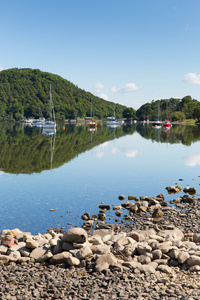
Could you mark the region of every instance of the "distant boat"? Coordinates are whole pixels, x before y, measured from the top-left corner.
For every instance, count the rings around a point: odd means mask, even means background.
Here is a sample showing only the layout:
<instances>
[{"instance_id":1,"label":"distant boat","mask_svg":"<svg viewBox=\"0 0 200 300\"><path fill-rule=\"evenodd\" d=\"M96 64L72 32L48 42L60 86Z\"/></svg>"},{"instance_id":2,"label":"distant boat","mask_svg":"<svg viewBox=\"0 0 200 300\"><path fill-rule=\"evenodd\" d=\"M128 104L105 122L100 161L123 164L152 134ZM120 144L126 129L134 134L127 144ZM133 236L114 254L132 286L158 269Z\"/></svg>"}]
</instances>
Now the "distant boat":
<instances>
[{"instance_id":1,"label":"distant boat","mask_svg":"<svg viewBox=\"0 0 200 300\"><path fill-rule=\"evenodd\" d=\"M162 125L163 127L170 128L171 126L171 125L170 121L166 120L165 121Z\"/></svg>"},{"instance_id":2,"label":"distant boat","mask_svg":"<svg viewBox=\"0 0 200 300\"><path fill-rule=\"evenodd\" d=\"M114 116L110 117L107 118L107 126L111 128L115 128L121 125L121 122L116 120L115 117L115 108L113 105L114 112Z\"/></svg>"},{"instance_id":3,"label":"distant boat","mask_svg":"<svg viewBox=\"0 0 200 300\"><path fill-rule=\"evenodd\" d=\"M88 130L91 131L95 131L97 129L97 125L95 120L93 119L92 118L92 98L91 100L91 119L87 124Z\"/></svg>"},{"instance_id":4,"label":"distant boat","mask_svg":"<svg viewBox=\"0 0 200 300\"><path fill-rule=\"evenodd\" d=\"M36 128L42 127L43 123L44 125L45 119L42 115L41 109L39 107L39 119L34 119L32 123L32 126Z\"/></svg>"},{"instance_id":5,"label":"distant boat","mask_svg":"<svg viewBox=\"0 0 200 300\"><path fill-rule=\"evenodd\" d=\"M51 91L51 83L50 86L50 107L49 120L43 123L42 127L45 128L56 128L55 115L53 103Z\"/></svg>"},{"instance_id":6,"label":"distant boat","mask_svg":"<svg viewBox=\"0 0 200 300\"><path fill-rule=\"evenodd\" d=\"M162 126L162 122L158 119L156 120L152 123L153 128L154 127L157 128L161 128Z\"/></svg>"}]
</instances>

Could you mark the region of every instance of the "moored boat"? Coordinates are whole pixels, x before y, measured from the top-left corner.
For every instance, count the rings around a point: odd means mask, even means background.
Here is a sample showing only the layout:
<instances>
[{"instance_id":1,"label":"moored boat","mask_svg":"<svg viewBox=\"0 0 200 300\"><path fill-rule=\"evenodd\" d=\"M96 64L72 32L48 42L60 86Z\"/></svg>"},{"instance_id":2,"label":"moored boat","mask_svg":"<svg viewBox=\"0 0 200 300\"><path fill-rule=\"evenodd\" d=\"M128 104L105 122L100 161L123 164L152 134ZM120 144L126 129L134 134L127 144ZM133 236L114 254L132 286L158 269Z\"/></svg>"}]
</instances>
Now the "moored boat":
<instances>
[{"instance_id":1,"label":"moored boat","mask_svg":"<svg viewBox=\"0 0 200 300\"><path fill-rule=\"evenodd\" d=\"M51 91L51 83L50 86L50 109L49 120L48 120L42 124L42 127L45 128L56 128L55 115L53 104L52 96Z\"/></svg>"}]
</instances>

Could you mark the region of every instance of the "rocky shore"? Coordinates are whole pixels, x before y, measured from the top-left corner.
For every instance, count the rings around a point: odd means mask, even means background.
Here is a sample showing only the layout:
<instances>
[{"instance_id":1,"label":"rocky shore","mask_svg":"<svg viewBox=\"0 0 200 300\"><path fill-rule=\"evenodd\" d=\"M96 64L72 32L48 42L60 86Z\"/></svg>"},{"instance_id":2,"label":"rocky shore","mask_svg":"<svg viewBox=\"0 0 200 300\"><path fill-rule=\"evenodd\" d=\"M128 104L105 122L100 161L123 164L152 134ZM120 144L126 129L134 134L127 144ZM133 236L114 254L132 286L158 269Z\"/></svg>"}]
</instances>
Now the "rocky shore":
<instances>
[{"instance_id":1,"label":"rocky shore","mask_svg":"<svg viewBox=\"0 0 200 300\"><path fill-rule=\"evenodd\" d=\"M195 195L197 190L187 187L184 191L185 195L181 197L175 197L181 191L180 187L167 187L168 192L174 196L170 204L165 202L162 194L155 197L143 197L137 198L130 195L127 200L123 195L119 195L119 205L112 207L108 204L100 204L99 209L99 215L93 216L87 213L82 216L83 221L83 228L72 228L64 232L56 228L49 229L45 234L38 234L33 236L30 232L22 232L18 229L11 229L3 230L0 235L0 299L74 299L175 299L200 299L200 200ZM111 210L116 216L116 222L112 224L105 222L106 210Z\"/></svg>"}]
</instances>

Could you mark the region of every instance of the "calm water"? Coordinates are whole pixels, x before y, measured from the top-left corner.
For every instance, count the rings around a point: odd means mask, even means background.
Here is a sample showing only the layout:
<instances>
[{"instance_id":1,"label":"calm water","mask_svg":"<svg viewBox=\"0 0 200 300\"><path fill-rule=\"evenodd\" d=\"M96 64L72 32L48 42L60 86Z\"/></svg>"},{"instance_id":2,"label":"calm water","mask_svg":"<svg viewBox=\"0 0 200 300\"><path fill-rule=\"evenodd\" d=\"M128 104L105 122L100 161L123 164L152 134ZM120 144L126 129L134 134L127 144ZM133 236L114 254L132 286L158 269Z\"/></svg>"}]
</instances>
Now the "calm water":
<instances>
[{"instance_id":1,"label":"calm water","mask_svg":"<svg viewBox=\"0 0 200 300\"><path fill-rule=\"evenodd\" d=\"M120 204L118 198L119 194L138 196L156 196L162 192L168 202L178 196L167 195L165 187L177 183L183 187L189 185L197 188L199 194L200 174L200 128L196 126L185 126L175 125L166 133L164 129L156 130L149 125L141 125L123 126L113 129L98 125L97 131L91 134L84 125L80 126L58 126L56 135L50 137L42 134L41 130L20 125L6 124L0 124L0 230L7 228L12 229L17 227L24 231L29 231L33 234L46 232L48 228L59 226L69 228L68 222L81 227L82 221L80 217L86 211L92 214L98 214L98 205L102 203L114 205ZM107 221L114 222L113 211L109 211L107 215ZM49 209L57 209L53 212Z\"/></svg>"}]
</instances>

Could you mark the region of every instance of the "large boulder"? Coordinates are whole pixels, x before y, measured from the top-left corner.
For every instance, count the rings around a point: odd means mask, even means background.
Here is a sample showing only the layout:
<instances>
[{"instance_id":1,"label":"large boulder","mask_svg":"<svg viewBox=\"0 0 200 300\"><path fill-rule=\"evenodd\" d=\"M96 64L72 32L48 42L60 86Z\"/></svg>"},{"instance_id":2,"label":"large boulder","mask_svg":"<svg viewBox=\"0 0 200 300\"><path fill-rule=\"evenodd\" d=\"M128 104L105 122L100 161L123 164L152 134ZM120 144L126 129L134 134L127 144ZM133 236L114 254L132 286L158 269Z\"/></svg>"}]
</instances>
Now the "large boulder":
<instances>
[{"instance_id":1,"label":"large boulder","mask_svg":"<svg viewBox=\"0 0 200 300\"><path fill-rule=\"evenodd\" d=\"M84 229L80 228L73 228L71 229L70 229L64 232L62 239L63 242L72 243L83 243L87 241L87 233Z\"/></svg>"}]
</instances>

